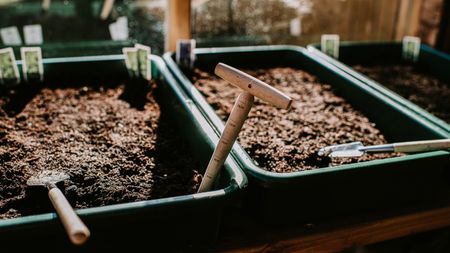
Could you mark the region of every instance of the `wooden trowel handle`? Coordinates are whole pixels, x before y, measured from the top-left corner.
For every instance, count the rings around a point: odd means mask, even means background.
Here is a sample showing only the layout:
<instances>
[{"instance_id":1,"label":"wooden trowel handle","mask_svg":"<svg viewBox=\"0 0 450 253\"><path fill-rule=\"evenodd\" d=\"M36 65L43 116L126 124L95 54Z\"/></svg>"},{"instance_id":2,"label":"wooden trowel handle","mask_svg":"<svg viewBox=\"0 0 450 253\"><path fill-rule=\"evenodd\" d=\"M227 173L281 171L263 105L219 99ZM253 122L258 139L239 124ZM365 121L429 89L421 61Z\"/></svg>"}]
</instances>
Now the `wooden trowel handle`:
<instances>
[{"instance_id":1,"label":"wooden trowel handle","mask_svg":"<svg viewBox=\"0 0 450 253\"><path fill-rule=\"evenodd\" d=\"M393 143L395 152L409 153L416 152L424 152L428 151L441 150L450 148L450 139L440 139L438 140L414 141L411 142Z\"/></svg>"},{"instance_id":2,"label":"wooden trowel handle","mask_svg":"<svg viewBox=\"0 0 450 253\"><path fill-rule=\"evenodd\" d=\"M63 193L56 187L54 187L49 190L48 194L51 201L70 239L73 244L77 245L81 245L86 242L90 235L90 231L77 215L70 204L67 200Z\"/></svg>"}]
</instances>

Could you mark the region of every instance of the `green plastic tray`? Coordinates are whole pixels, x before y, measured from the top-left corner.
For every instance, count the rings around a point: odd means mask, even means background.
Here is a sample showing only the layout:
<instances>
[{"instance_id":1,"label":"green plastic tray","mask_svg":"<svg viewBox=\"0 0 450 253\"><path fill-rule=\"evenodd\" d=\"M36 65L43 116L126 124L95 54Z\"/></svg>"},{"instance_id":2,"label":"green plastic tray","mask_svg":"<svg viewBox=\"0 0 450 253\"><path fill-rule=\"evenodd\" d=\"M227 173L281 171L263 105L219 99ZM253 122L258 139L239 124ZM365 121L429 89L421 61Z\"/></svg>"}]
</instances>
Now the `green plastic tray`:
<instances>
[{"instance_id":1,"label":"green plastic tray","mask_svg":"<svg viewBox=\"0 0 450 253\"><path fill-rule=\"evenodd\" d=\"M247 183L246 176L232 159L228 159L215 190L203 193L187 195L130 203L83 209L76 211L91 230L91 238L81 249L85 252L95 252L120 249L128 252L133 249L181 249L201 248L210 246L216 239L223 207L235 201L235 197ZM218 138L198 109L177 86L169 71L160 57L151 55L153 78L160 87L157 94L161 101L160 106L165 108L182 134L192 146L192 150L199 160L201 166L206 166ZM64 252L81 250L70 244L61 224L55 213L48 213L0 221L0 247L2 252L20 252L23 247L39 252ZM122 54L109 56L60 58L44 59L45 79L46 83L52 84L64 82L70 84L108 82L119 82L128 79L127 72Z\"/></svg>"},{"instance_id":2,"label":"green plastic tray","mask_svg":"<svg viewBox=\"0 0 450 253\"><path fill-rule=\"evenodd\" d=\"M254 214L260 214L266 222L277 224L289 223L334 217L366 211L387 210L404 205L419 205L426 202L440 202L449 199L450 183L449 173L450 157L448 152L440 151L372 161L291 173L279 173L269 172L256 166L250 157L239 145L235 144L231 153L243 167L249 178L249 188L246 195L245 205L254 210ZM309 53L306 49L292 46L261 46L249 47L197 49L195 66L211 72L219 61L241 68L288 66L301 68L319 77L321 81L329 83L337 93L370 118L385 135L389 141L401 141L449 137L448 133L356 79L327 62ZM218 134L223 130L224 124L205 99L176 65L173 53L166 53L163 58L179 83L188 93L209 119Z\"/></svg>"},{"instance_id":3,"label":"green plastic tray","mask_svg":"<svg viewBox=\"0 0 450 253\"><path fill-rule=\"evenodd\" d=\"M315 44L309 45L308 49L317 56L326 60L357 79L365 83L369 86L394 100L398 103L410 109L419 115L450 133L450 125L444 121L438 118L412 102L365 75L354 70L350 65L361 64L392 63L397 64L402 63L402 42L341 42L339 50L339 59L337 60L328 56L320 51L320 44ZM422 44L420 48L419 59L417 63L421 69L425 69L429 73L446 83L450 83L450 55L441 52L426 45Z\"/></svg>"}]
</instances>

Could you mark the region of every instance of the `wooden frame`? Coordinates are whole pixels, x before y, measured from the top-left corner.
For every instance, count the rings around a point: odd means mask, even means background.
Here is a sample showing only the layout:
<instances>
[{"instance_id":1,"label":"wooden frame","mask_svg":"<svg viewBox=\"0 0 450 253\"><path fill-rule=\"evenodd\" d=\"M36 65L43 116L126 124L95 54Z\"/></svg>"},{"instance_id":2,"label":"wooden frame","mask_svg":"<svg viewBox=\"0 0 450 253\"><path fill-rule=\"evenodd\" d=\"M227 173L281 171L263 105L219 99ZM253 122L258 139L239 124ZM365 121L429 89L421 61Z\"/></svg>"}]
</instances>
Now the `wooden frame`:
<instances>
[{"instance_id":1,"label":"wooden frame","mask_svg":"<svg viewBox=\"0 0 450 253\"><path fill-rule=\"evenodd\" d=\"M230 228L224 229L231 231L224 233L212 251L217 252L239 253L252 252L337 252L351 248L355 248L388 240L413 235L419 233L426 232L450 226L450 205L438 207L391 215L362 215L336 221L320 222L316 224L307 224L304 226L290 226L282 228L272 228L253 223L245 225L246 220L240 220L234 222L239 224L234 225Z\"/></svg>"}]
</instances>

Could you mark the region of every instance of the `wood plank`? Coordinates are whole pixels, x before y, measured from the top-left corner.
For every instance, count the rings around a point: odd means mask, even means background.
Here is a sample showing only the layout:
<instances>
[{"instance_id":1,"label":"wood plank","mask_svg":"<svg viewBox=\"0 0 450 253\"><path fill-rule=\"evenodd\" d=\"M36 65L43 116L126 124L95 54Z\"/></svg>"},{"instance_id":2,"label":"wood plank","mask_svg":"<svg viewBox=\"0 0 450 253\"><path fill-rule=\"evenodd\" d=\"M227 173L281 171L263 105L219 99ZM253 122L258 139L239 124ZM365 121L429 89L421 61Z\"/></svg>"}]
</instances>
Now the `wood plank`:
<instances>
[{"instance_id":1,"label":"wood plank","mask_svg":"<svg viewBox=\"0 0 450 253\"><path fill-rule=\"evenodd\" d=\"M190 16L191 18L191 6L190 1L184 0L169 0L168 4L167 21L166 46L165 44L166 51L176 51L176 43L178 39L190 39L191 37Z\"/></svg>"},{"instance_id":2,"label":"wood plank","mask_svg":"<svg viewBox=\"0 0 450 253\"><path fill-rule=\"evenodd\" d=\"M374 24L378 21L374 19L374 14L376 11L376 2L378 2L381 0L368 0L370 1L366 1L366 6L361 9L361 12L365 14L363 15L364 23L364 28L363 32L364 36L361 40L374 40L375 35L374 30Z\"/></svg>"},{"instance_id":3,"label":"wood plank","mask_svg":"<svg viewBox=\"0 0 450 253\"><path fill-rule=\"evenodd\" d=\"M422 0L417 0L411 1L405 0L401 0L401 2L397 21L396 36L396 40L400 40L406 35L416 36L418 33L418 29L420 21L420 12L422 4Z\"/></svg>"},{"instance_id":4,"label":"wood plank","mask_svg":"<svg viewBox=\"0 0 450 253\"><path fill-rule=\"evenodd\" d=\"M405 27L406 27L409 14L408 12L409 8L409 0L400 0L397 16L397 19L396 24L397 22L395 37L396 40L401 40L405 34L406 32Z\"/></svg>"},{"instance_id":5,"label":"wood plank","mask_svg":"<svg viewBox=\"0 0 450 253\"><path fill-rule=\"evenodd\" d=\"M342 226L332 229L324 230L311 234L306 233L288 234L284 231L265 231L260 234L252 234L260 240L255 244L245 244L241 239L241 244L237 243L234 248L229 246L222 249L218 248L215 252L228 252L232 253L249 252L334 252L358 246L362 246L379 242L446 227L450 226L450 206L446 206L410 214L395 216L352 225ZM242 239L242 235L238 231L236 236ZM231 238L230 242L234 242ZM234 241L239 243L239 240Z\"/></svg>"},{"instance_id":6,"label":"wood plank","mask_svg":"<svg viewBox=\"0 0 450 253\"><path fill-rule=\"evenodd\" d=\"M417 36L419 31L420 19L420 13L422 6L422 0L415 0L411 5L410 19L408 28L407 29L408 36L409 35Z\"/></svg>"},{"instance_id":7,"label":"wood plank","mask_svg":"<svg viewBox=\"0 0 450 253\"><path fill-rule=\"evenodd\" d=\"M352 12L351 7L351 3L348 1L342 1L340 2L341 10L340 8L340 13L342 13L342 16L339 23L340 29L341 29L340 34L342 34L342 39L341 37L341 41L350 40L351 37L353 33L351 29L351 25L354 20L352 18L351 14Z\"/></svg>"},{"instance_id":8,"label":"wood plank","mask_svg":"<svg viewBox=\"0 0 450 253\"><path fill-rule=\"evenodd\" d=\"M380 32L379 39L382 40L394 40L395 38L395 32L396 24L397 16L396 18L397 13L397 9L399 6L399 0L391 1L393 0L384 0L382 1L383 3L381 7L380 7L382 10L379 14L381 18L380 27L379 25Z\"/></svg>"}]
</instances>

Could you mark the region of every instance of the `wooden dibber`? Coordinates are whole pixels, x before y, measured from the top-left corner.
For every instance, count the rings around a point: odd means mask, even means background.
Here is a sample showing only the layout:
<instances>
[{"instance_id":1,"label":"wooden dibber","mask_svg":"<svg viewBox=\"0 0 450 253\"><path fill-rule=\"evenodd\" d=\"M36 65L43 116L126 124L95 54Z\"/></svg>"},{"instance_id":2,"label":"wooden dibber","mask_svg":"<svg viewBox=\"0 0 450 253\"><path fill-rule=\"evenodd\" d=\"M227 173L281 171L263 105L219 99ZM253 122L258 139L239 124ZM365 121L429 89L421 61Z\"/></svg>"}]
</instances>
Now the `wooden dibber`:
<instances>
[{"instance_id":1,"label":"wooden dibber","mask_svg":"<svg viewBox=\"0 0 450 253\"><path fill-rule=\"evenodd\" d=\"M253 104L254 96L258 97L282 109L288 109L292 103L292 99L266 83L237 69L222 63L218 63L215 69L215 74L232 84L244 90L237 99L233 107L219 141L210 160L199 188L198 192L202 192L207 191L211 188L213 183L226 159L242 127Z\"/></svg>"}]
</instances>

